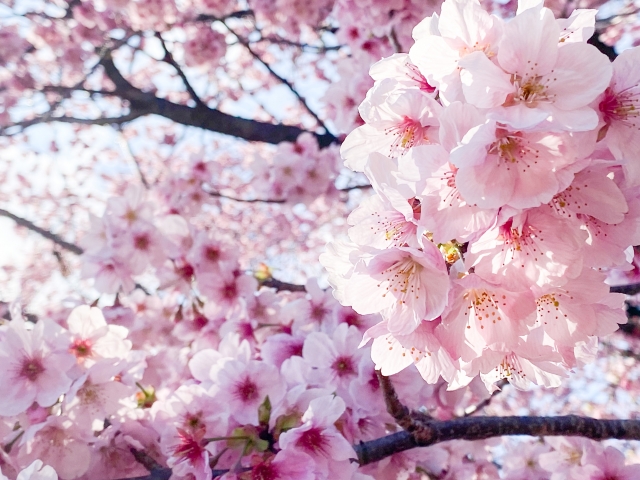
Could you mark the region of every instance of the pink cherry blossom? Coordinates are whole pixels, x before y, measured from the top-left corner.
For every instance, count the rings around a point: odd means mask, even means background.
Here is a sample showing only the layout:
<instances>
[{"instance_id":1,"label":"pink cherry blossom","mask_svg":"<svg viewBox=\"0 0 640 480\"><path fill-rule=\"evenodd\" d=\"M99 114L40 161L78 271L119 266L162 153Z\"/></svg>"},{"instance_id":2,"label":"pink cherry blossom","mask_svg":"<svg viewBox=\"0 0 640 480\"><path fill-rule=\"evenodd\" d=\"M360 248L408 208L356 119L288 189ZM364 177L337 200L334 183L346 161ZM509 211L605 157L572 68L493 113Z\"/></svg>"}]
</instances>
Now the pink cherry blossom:
<instances>
[{"instance_id":1,"label":"pink cherry blossom","mask_svg":"<svg viewBox=\"0 0 640 480\"><path fill-rule=\"evenodd\" d=\"M638 124L637 120L640 102L639 92L640 72L637 66L639 50L634 48L622 52L612 64L613 74L610 85L597 100L598 108L604 124L602 132L608 147L616 158L627 160L625 164L625 171L637 182L639 180L638 159L636 155L638 143Z\"/></svg>"},{"instance_id":2,"label":"pink cherry blossom","mask_svg":"<svg viewBox=\"0 0 640 480\"><path fill-rule=\"evenodd\" d=\"M490 58L496 55L501 37L503 27L501 19L486 12L477 1L467 1L457 0L443 3L440 18L431 20L436 26L438 34L429 34L426 25L419 24L414 31L413 35L416 40L410 51L410 57L412 61L431 84L437 87L447 103L462 99L460 76L458 62L468 54L476 52Z\"/></svg>"},{"instance_id":3,"label":"pink cherry blossom","mask_svg":"<svg viewBox=\"0 0 640 480\"><path fill-rule=\"evenodd\" d=\"M82 364L87 368L106 358L121 359L126 357L132 346L131 342L126 339L128 330L122 326L107 324L102 313L98 308L86 306L79 306L72 311L67 320L67 325L71 338L69 350L77 359L78 363Z\"/></svg>"},{"instance_id":4,"label":"pink cherry blossom","mask_svg":"<svg viewBox=\"0 0 640 480\"><path fill-rule=\"evenodd\" d=\"M268 395L271 405L277 405L284 395L282 381L279 376L277 368L271 365L256 361L251 361L244 363L237 360L228 360L218 364L211 374L220 391L219 396L220 401L228 405L233 419L240 424L258 424L258 408Z\"/></svg>"},{"instance_id":5,"label":"pink cherry blossom","mask_svg":"<svg viewBox=\"0 0 640 480\"><path fill-rule=\"evenodd\" d=\"M558 43L560 29L551 11L545 8L531 8L520 12L512 21L505 23L496 58L497 63L493 63L483 52L473 52L459 61L465 99L479 108L492 108L491 117L516 129L532 128L549 119L549 129L556 130L583 131L595 128L598 121L596 113L589 105L607 86L611 77L611 67L607 58L591 46L581 42Z\"/></svg>"},{"instance_id":6,"label":"pink cherry blossom","mask_svg":"<svg viewBox=\"0 0 640 480\"><path fill-rule=\"evenodd\" d=\"M436 246L426 240L422 251L408 247L397 247L379 251L375 250L365 251L355 264L349 279L340 295L343 305L350 305L360 314L380 313L389 320L389 330L399 334L412 332L423 319L434 319L443 311L446 304L445 293L448 289L448 277L442 256ZM325 265L329 265L329 259L325 257Z\"/></svg>"},{"instance_id":7,"label":"pink cherry blossom","mask_svg":"<svg viewBox=\"0 0 640 480\"><path fill-rule=\"evenodd\" d=\"M411 147L423 144L434 143L438 138L438 128L437 115L442 107L428 95L416 89L401 90L394 79L388 78L378 83L368 92L367 97L360 107L360 113L366 124L353 131L342 144L341 151L346 166L356 171L363 171L369 153L376 152L393 157L401 156Z\"/></svg>"},{"instance_id":8,"label":"pink cherry blossom","mask_svg":"<svg viewBox=\"0 0 640 480\"><path fill-rule=\"evenodd\" d=\"M333 425L345 409L345 403L340 397L324 396L311 401L309 407L302 418L303 425L288 431L282 434L279 442L283 451L291 450L303 452L310 456L314 461L314 472L316 476L324 477L329 474L330 478L343 479L351 478L352 473L355 469L349 461L355 454L351 446Z\"/></svg>"},{"instance_id":9,"label":"pink cherry blossom","mask_svg":"<svg viewBox=\"0 0 640 480\"><path fill-rule=\"evenodd\" d=\"M67 392L71 386L72 378L67 374L75 363L74 356L61 349L57 349L48 342L55 333L54 325L46 321L39 322L31 329L27 329L27 324L15 319L3 333L0 343L0 357L4 366L0 369L0 380L5 385L4 394L0 400L0 414L10 416L23 412L35 402L44 407L52 406L61 395Z\"/></svg>"}]
</instances>

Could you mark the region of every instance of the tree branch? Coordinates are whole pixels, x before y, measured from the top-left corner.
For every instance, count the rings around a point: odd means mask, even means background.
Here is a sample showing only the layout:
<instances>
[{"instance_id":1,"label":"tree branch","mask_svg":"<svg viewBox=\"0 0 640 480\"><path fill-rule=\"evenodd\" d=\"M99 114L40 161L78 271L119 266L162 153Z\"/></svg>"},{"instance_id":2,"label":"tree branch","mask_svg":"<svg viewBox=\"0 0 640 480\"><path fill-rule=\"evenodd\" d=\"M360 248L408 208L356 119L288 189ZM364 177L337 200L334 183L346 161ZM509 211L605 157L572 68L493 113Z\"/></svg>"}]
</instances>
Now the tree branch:
<instances>
[{"instance_id":1,"label":"tree branch","mask_svg":"<svg viewBox=\"0 0 640 480\"><path fill-rule=\"evenodd\" d=\"M272 277L270 277L262 281L260 281L260 285L263 286L276 289L278 291L304 292L306 292L306 287L303 285L283 282Z\"/></svg>"},{"instance_id":2,"label":"tree branch","mask_svg":"<svg viewBox=\"0 0 640 480\"><path fill-rule=\"evenodd\" d=\"M247 9L249 10L244 10L233 12L222 17L218 17L213 15L207 14L201 14L196 17L194 21L202 22L221 21L232 18L239 18L254 17L255 15L253 10Z\"/></svg>"},{"instance_id":3,"label":"tree branch","mask_svg":"<svg viewBox=\"0 0 640 480\"><path fill-rule=\"evenodd\" d=\"M129 155L129 156L135 165L139 175L140 180L144 187L148 190L150 189L150 184L146 178L142 170L140 163L137 158L134 154L130 144L127 138L125 138L124 134L120 128L119 139L124 153Z\"/></svg>"},{"instance_id":4,"label":"tree branch","mask_svg":"<svg viewBox=\"0 0 640 480\"><path fill-rule=\"evenodd\" d=\"M587 43L588 43L596 47L600 52L604 54L612 61L617 58L617 54L614 48L605 44L600 40L600 36L601 32L596 30Z\"/></svg>"},{"instance_id":5,"label":"tree branch","mask_svg":"<svg viewBox=\"0 0 640 480\"><path fill-rule=\"evenodd\" d=\"M610 286L610 292L615 293L622 293L626 295L634 295L640 292L640 283L636 283L634 284L622 285Z\"/></svg>"},{"instance_id":6,"label":"tree branch","mask_svg":"<svg viewBox=\"0 0 640 480\"><path fill-rule=\"evenodd\" d=\"M355 185L338 189L340 191L342 191L363 190L373 188L371 184L367 184L363 185Z\"/></svg>"},{"instance_id":7,"label":"tree branch","mask_svg":"<svg viewBox=\"0 0 640 480\"><path fill-rule=\"evenodd\" d=\"M0 135L10 136L21 132L28 127L39 124L55 122L88 125L117 125L129 122L149 112L139 110L117 117L102 117L91 119L86 119L64 116L54 117L56 116L40 116L33 119L15 123L5 126L0 126ZM9 132L12 128L17 128L16 132Z\"/></svg>"},{"instance_id":8,"label":"tree branch","mask_svg":"<svg viewBox=\"0 0 640 480\"><path fill-rule=\"evenodd\" d=\"M218 192L212 191L205 191L209 196L232 200L237 202L252 203L268 203L281 204L286 203L286 199L244 199L225 195Z\"/></svg>"},{"instance_id":9,"label":"tree branch","mask_svg":"<svg viewBox=\"0 0 640 480\"><path fill-rule=\"evenodd\" d=\"M247 40L242 37L226 24L224 20L222 22L229 31L231 33L236 37L241 44L245 47L252 57L265 67L273 77L286 86L296 97L307 111L325 131L328 134L332 136L323 121L319 117L308 105L305 99L299 93L293 85L293 84L286 79L275 72L272 67L255 52L253 50Z\"/></svg>"},{"instance_id":10,"label":"tree branch","mask_svg":"<svg viewBox=\"0 0 640 480\"><path fill-rule=\"evenodd\" d=\"M103 67L107 76L116 86L115 91L92 91L81 88L47 86L45 90L67 94L74 90L87 91L92 94L99 94L117 96L130 103L130 113L117 117L108 117L92 119L86 119L64 116L54 117L49 113L36 118L0 127L0 135L10 135L14 133L7 133L10 129L17 128L19 132L33 125L51 122L71 123L89 125L101 125L122 124L146 115L153 114L161 116L180 124L236 137L249 141L277 144L283 142L295 142L299 135L306 132L313 133L321 149L338 142L338 139L330 133L319 134L291 125L267 123L230 115L208 107L201 103L193 107L177 104L156 96L152 93L143 91L135 87L125 79L116 67L110 53L106 51L99 62Z\"/></svg>"},{"instance_id":11,"label":"tree branch","mask_svg":"<svg viewBox=\"0 0 640 480\"><path fill-rule=\"evenodd\" d=\"M107 75L115 84L119 95L130 102L132 111L141 110L141 115L154 114L161 116L183 125L196 127L215 132L230 135L250 141L257 141L275 144L285 141L294 143L298 136L307 131L298 127L281 124L272 124L229 115L201 104L194 107L176 104L147 92L138 89L129 83L116 68L110 55L105 55L101 62ZM336 138L329 133L321 134L310 132L315 136L321 149L337 142Z\"/></svg>"},{"instance_id":12,"label":"tree branch","mask_svg":"<svg viewBox=\"0 0 640 480\"><path fill-rule=\"evenodd\" d=\"M379 370L376 370L376 374L381 388L388 413L393 417L397 424L406 430L412 426L413 422L410 410L400 402L390 379L390 377L382 375Z\"/></svg>"},{"instance_id":13,"label":"tree branch","mask_svg":"<svg viewBox=\"0 0 640 480\"><path fill-rule=\"evenodd\" d=\"M41 91L46 92L53 92L58 93L64 95L69 95L75 92L85 92L91 95L113 96L117 96L117 92L113 91L103 90L99 90L87 89L80 86L69 87L52 85L46 85L41 88Z\"/></svg>"},{"instance_id":14,"label":"tree branch","mask_svg":"<svg viewBox=\"0 0 640 480\"><path fill-rule=\"evenodd\" d=\"M395 454L418 447L424 447L451 440L480 440L500 436L508 436L525 435L537 437L544 436L578 436L595 440L614 439L640 440L640 420L602 420L572 415L552 417L528 417L524 416L492 417L469 417L445 421L431 420L414 428L413 432L403 431L391 434L372 441L362 442L353 446L357 456L358 463L362 466L373 463ZM171 469L154 469L150 475L127 480L166 480L171 474ZM228 472L228 470L212 470L214 478Z\"/></svg>"},{"instance_id":15,"label":"tree branch","mask_svg":"<svg viewBox=\"0 0 640 480\"><path fill-rule=\"evenodd\" d=\"M495 383L498 389L491 393L491 395L477 404L468 408L465 412L464 417L470 416L481 410L489 405L494 397L502 392L502 389L509 383L508 380L503 378L499 382Z\"/></svg>"},{"instance_id":16,"label":"tree branch","mask_svg":"<svg viewBox=\"0 0 640 480\"><path fill-rule=\"evenodd\" d=\"M266 37L262 37L258 40L247 42L250 44L255 44L263 42L268 42L274 44L279 44L299 48L303 50L308 49L317 52L337 51L345 47L345 45L325 46L327 45L314 45L292 41L281 37L273 36L268 36Z\"/></svg>"},{"instance_id":17,"label":"tree branch","mask_svg":"<svg viewBox=\"0 0 640 480\"><path fill-rule=\"evenodd\" d=\"M37 233L46 238L52 241L60 247L73 253L79 255L83 253L83 249L75 244L66 241L57 235L36 225L30 221L15 215L14 214L3 209L0 209L0 215L12 219L17 224Z\"/></svg>"},{"instance_id":18,"label":"tree branch","mask_svg":"<svg viewBox=\"0 0 640 480\"><path fill-rule=\"evenodd\" d=\"M388 456L416 447L424 447L451 440L481 440L499 436L527 435L536 437L543 436L578 436L595 440L614 439L640 440L640 420L603 420L573 415L552 417L534 417L518 416L496 417L469 417L445 421L432 420L413 424L410 430L397 433L375 440L354 445L361 466L378 461Z\"/></svg>"},{"instance_id":19,"label":"tree branch","mask_svg":"<svg viewBox=\"0 0 640 480\"><path fill-rule=\"evenodd\" d=\"M164 51L164 56L163 61L167 63L173 67L177 72L181 79L186 89L194 101L198 105L204 104L193 88L187 78L185 73L175 60L172 55L172 54L168 49L160 32L156 32L155 35L160 42Z\"/></svg>"}]
</instances>

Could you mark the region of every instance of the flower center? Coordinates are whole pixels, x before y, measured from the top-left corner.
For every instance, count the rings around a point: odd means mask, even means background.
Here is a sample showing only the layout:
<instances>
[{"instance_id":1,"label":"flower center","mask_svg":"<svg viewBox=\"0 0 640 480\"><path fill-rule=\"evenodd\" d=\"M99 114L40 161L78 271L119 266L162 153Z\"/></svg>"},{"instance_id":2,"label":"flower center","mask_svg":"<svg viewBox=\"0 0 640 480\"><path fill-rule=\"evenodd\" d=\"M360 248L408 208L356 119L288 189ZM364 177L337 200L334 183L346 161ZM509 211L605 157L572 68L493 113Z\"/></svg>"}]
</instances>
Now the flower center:
<instances>
[{"instance_id":1,"label":"flower center","mask_svg":"<svg viewBox=\"0 0 640 480\"><path fill-rule=\"evenodd\" d=\"M640 97L640 92L635 92L629 88L616 94L613 90L609 88L605 92L604 96L599 105L599 109L602 113L605 123L609 124L614 121L621 122L629 126L636 127L637 125L633 119L640 115L640 110L638 107L638 101Z\"/></svg>"},{"instance_id":2,"label":"flower center","mask_svg":"<svg viewBox=\"0 0 640 480\"><path fill-rule=\"evenodd\" d=\"M515 88L515 92L509 95L503 106L510 106L521 103L530 108L536 108L539 103L548 103L554 100L555 95L548 92L548 86L542 76L533 76L524 78L518 75L512 75L511 81Z\"/></svg>"},{"instance_id":3,"label":"flower center","mask_svg":"<svg viewBox=\"0 0 640 480\"><path fill-rule=\"evenodd\" d=\"M74 354L78 358L85 358L91 356L92 352L92 345L90 341L85 339L76 339L73 343L70 348L70 352Z\"/></svg>"},{"instance_id":4,"label":"flower center","mask_svg":"<svg viewBox=\"0 0 640 480\"><path fill-rule=\"evenodd\" d=\"M410 238L414 238L417 230L415 223L407 222L403 214L396 212L385 212L381 214L379 211L371 214L376 220L376 226L371 228L375 229L372 233L377 235L381 233L387 241L391 242L391 246L402 246L408 242ZM422 207L417 199L417 204L411 204L416 205L418 209Z\"/></svg>"},{"instance_id":5,"label":"flower center","mask_svg":"<svg viewBox=\"0 0 640 480\"><path fill-rule=\"evenodd\" d=\"M310 315L315 321L321 322L325 317L329 310L324 307L323 305L319 304L313 304Z\"/></svg>"},{"instance_id":6,"label":"flower center","mask_svg":"<svg viewBox=\"0 0 640 480\"><path fill-rule=\"evenodd\" d=\"M310 453L324 453L326 446L326 440L322 434L321 430L317 427L313 427L308 430L302 433L299 438L297 442L297 446L302 449Z\"/></svg>"},{"instance_id":7,"label":"flower center","mask_svg":"<svg viewBox=\"0 0 640 480\"><path fill-rule=\"evenodd\" d=\"M194 463L200 459L204 450L200 442L195 438L184 430L178 429L178 434L179 442L173 449L173 455L189 462Z\"/></svg>"},{"instance_id":8,"label":"flower center","mask_svg":"<svg viewBox=\"0 0 640 480\"><path fill-rule=\"evenodd\" d=\"M381 272L381 276L387 283L385 291L382 295L383 298L389 293L397 297L400 303L405 303L404 299L408 295L414 295L417 300L419 297L420 285L417 279L423 268L422 266L410 258L405 258L396 262ZM377 286L382 287L384 283L380 282Z\"/></svg>"},{"instance_id":9,"label":"flower center","mask_svg":"<svg viewBox=\"0 0 640 480\"><path fill-rule=\"evenodd\" d=\"M534 239L544 241L540 236L541 232L535 230L531 225L523 225L520 230L513 227L510 221L500 227L499 240L503 241L506 248L511 251L512 256L516 252L524 252L526 256L537 262L536 256L544 254L537 249ZM524 264L521 266L524 268Z\"/></svg>"},{"instance_id":10,"label":"flower center","mask_svg":"<svg viewBox=\"0 0 640 480\"><path fill-rule=\"evenodd\" d=\"M491 144L488 149L488 153L498 157L498 161L502 161L506 166L507 170L511 169L513 164L516 164L524 169L524 172L533 165L538 164L539 150L532 146L530 142L519 132L511 132L503 128L497 127L495 135L497 140Z\"/></svg>"},{"instance_id":11,"label":"flower center","mask_svg":"<svg viewBox=\"0 0 640 480\"><path fill-rule=\"evenodd\" d=\"M401 122L385 130L385 135L394 135L395 137L390 149L390 156L395 157L403 154L409 149L415 146L428 142L428 138L426 133L429 127L423 127L420 122L405 116Z\"/></svg>"},{"instance_id":12,"label":"flower center","mask_svg":"<svg viewBox=\"0 0 640 480\"><path fill-rule=\"evenodd\" d=\"M253 401L257 399L259 395L259 391L257 386L248 376L244 380L236 384L235 389L235 396L239 399L244 402L249 402Z\"/></svg>"},{"instance_id":13,"label":"flower center","mask_svg":"<svg viewBox=\"0 0 640 480\"><path fill-rule=\"evenodd\" d=\"M487 320L495 324L498 321L502 320L500 308L500 304L506 307L506 296L504 295L500 298L495 293L487 291L483 289L469 289L463 294L463 298L468 301L467 312L465 312L465 316L472 312L473 316L480 324L480 329L484 329L483 320ZM469 324L466 328L471 328Z\"/></svg>"},{"instance_id":14,"label":"flower center","mask_svg":"<svg viewBox=\"0 0 640 480\"><path fill-rule=\"evenodd\" d=\"M207 246L205 250L205 255L206 259L212 262L217 262L220 258L220 251L218 248L211 246Z\"/></svg>"},{"instance_id":15,"label":"flower center","mask_svg":"<svg viewBox=\"0 0 640 480\"><path fill-rule=\"evenodd\" d=\"M261 463L253 468L251 475L251 480L276 480L282 478L279 473L278 469L274 465L270 463Z\"/></svg>"},{"instance_id":16,"label":"flower center","mask_svg":"<svg viewBox=\"0 0 640 480\"><path fill-rule=\"evenodd\" d=\"M135 236L134 241L134 247L138 250L148 250L150 243L149 237L145 234L143 234Z\"/></svg>"},{"instance_id":17,"label":"flower center","mask_svg":"<svg viewBox=\"0 0 640 480\"><path fill-rule=\"evenodd\" d=\"M409 78L414 81L419 85L419 90L432 94L436 89L434 86L430 85L424 76L420 71L417 66L408 62L404 64L409 69Z\"/></svg>"},{"instance_id":18,"label":"flower center","mask_svg":"<svg viewBox=\"0 0 640 480\"><path fill-rule=\"evenodd\" d=\"M19 371L19 376L28 380L32 382L36 381L39 376L45 371L45 369L42 363L42 359L37 357L25 357Z\"/></svg>"},{"instance_id":19,"label":"flower center","mask_svg":"<svg viewBox=\"0 0 640 480\"><path fill-rule=\"evenodd\" d=\"M500 364L496 368L496 370L502 378L508 378L512 376L516 376L524 378L527 374L524 374L519 362L518 358L512 353L506 355Z\"/></svg>"},{"instance_id":20,"label":"flower center","mask_svg":"<svg viewBox=\"0 0 640 480\"><path fill-rule=\"evenodd\" d=\"M332 369L337 373L338 377L344 377L349 375L353 375L356 373L353 364L351 357L341 356L336 359L332 365Z\"/></svg>"}]
</instances>

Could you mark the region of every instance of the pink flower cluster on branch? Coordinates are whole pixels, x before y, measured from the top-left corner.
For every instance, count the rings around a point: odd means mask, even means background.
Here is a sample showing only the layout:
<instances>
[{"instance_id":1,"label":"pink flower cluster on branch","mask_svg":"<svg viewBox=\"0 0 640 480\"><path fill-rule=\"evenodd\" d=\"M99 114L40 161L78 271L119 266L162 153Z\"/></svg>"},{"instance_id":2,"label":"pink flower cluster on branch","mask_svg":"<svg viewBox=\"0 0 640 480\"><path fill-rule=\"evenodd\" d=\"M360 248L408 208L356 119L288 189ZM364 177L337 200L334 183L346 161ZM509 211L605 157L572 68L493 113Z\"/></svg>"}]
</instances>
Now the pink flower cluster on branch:
<instances>
[{"instance_id":1,"label":"pink flower cluster on branch","mask_svg":"<svg viewBox=\"0 0 640 480\"><path fill-rule=\"evenodd\" d=\"M488 13L475 1L446 0L440 14L426 18L412 30L415 41L409 52L381 60L370 72L376 81L359 110L365 123L350 134L341 147L346 166L367 175L377 194L364 202L350 215L349 243L333 243L321 258L339 301L361 313L380 313L384 320L366 333L363 343L372 340L372 359L384 375L396 374L414 363L429 384L443 379L455 390L479 376L491 391L493 383L504 377L521 389L532 383L557 387L570 370L593 359L599 337L615 331L625 319L621 294L610 293L605 281L607 269L630 269L631 246L640 242L638 199L640 181L636 144L640 138L637 125L640 72L637 48L626 51L611 65L607 57L585 42L593 35L595 10L575 10L569 19L558 19L540 2L520 2L516 16L507 22Z\"/></svg>"},{"instance_id":2,"label":"pink flower cluster on branch","mask_svg":"<svg viewBox=\"0 0 640 480\"><path fill-rule=\"evenodd\" d=\"M628 480L638 476L638 465L626 465L622 453L586 439L640 439L638 421L578 417L560 412L554 417L513 417L533 393L494 390L496 383L558 385L562 376L593 358L599 337L615 330L624 319L621 294L611 294L603 279L613 270L630 275L631 245L638 243L637 50L627 51L612 65L585 42L593 35L594 11L577 10L567 19L555 19L550 11L568 14L577 3L522 1L509 22L467 1L361 0L138 1L72 2L22 13L19 1L1 28L0 133L9 135L45 121L85 124L59 133L50 145L58 151L71 136L79 166L41 195L35 181L2 172L3 184L20 186L6 201L40 207L26 214L35 224L0 208L0 213L80 257L83 301L74 294L23 319L20 306L1 303L0 348L0 480L167 478L245 480L484 478ZM349 215L351 243L333 243L324 258L336 296L311 279L301 286L272 279L268 268L249 273L256 258L312 271L319 245L334 235L359 194L337 194L344 176L337 162L337 137L308 130L325 122L314 111L326 82L329 86L323 98L331 131L352 133L341 148L347 166L376 190ZM97 163L77 154L111 139L90 125L117 123L127 143L126 163L110 164L102 179L114 193L78 245L62 240L75 238L75 216L64 217L62 203L94 209L96 196L78 193ZM35 257L27 279L33 292L56 267L76 281L60 250ZM388 375L410 414L408 423L386 409L376 369ZM620 391L637 389L637 370L613 354ZM584 435L504 445L494 436ZM512 17L517 5L483 1L484 8ZM240 146L213 139L211 131L250 141ZM273 108L281 86L294 103ZM95 160L100 163L123 153L105 148ZM591 416L604 418L612 412L598 407ZM489 407L508 416L480 416ZM21 135L3 139L16 148ZM144 186L123 187L138 177ZM633 342L623 353L635 357Z\"/></svg>"}]
</instances>

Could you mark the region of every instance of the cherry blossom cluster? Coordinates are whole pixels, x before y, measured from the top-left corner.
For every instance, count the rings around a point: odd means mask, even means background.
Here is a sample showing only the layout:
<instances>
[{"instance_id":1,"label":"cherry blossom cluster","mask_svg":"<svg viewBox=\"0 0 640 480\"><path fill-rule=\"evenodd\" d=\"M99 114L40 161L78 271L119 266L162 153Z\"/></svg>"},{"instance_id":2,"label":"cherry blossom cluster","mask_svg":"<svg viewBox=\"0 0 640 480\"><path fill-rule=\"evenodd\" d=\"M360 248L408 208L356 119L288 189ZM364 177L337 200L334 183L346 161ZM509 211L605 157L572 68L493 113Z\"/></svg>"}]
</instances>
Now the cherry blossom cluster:
<instances>
[{"instance_id":1,"label":"cherry blossom cluster","mask_svg":"<svg viewBox=\"0 0 640 480\"><path fill-rule=\"evenodd\" d=\"M638 199L640 180L638 156L639 49L624 51L613 64L586 40L593 34L595 10L577 10L567 19L558 19L539 1L520 1L517 15L508 22L487 13L476 1L446 0L440 14L426 18L412 30L415 41L408 54L396 54L372 66L371 75L375 82L358 110L366 123L347 136L341 151L347 168L367 174L376 192L350 215L349 243L333 243L320 259L329 272L337 300L363 314L381 313L383 321L365 333L365 342L373 339L372 355L377 368L389 376L415 363L427 383L443 378L455 389L479 375L489 387L501 377L522 388L532 383L556 387L566 372L594 357L598 337L615 331L625 320L622 295L609 293L604 269L628 269L633 254L629 246L640 242Z\"/></svg>"},{"instance_id":2,"label":"cherry blossom cluster","mask_svg":"<svg viewBox=\"0 0 640 480\"><path fill-rule=\"evenodd\" d=\"M74 353L82 352L82 365L92 362L99 351L97 335L56 342L57 350L40 343L34 350L59 354L68 363L55 369L59 374L57 388L31 408L26 401L9 414L20 416L19 425L27 429L24 410L35 409L33 433L12 429L5 443L16 442L11 452L31 451L33 442L48 443L57 434L73 443L68 455L58 450L37 450L40 459L55 468L61 479L84 477L121 478L140 475L140 465L131 468L131 448L141 451L181 477L189 475L208 480L212 478L212 468L231 472L223 478L328 478L385 478L389 474L415 470L417 464L442 472L457 468L457 458L477 449L469 468L490 468L491 454L483 444L428 449L416 456L404 454L361 472L351 460L357 457L351 445L384 436L393 422L386 409L368 348L357 349L364 332L379 320L376 316L364 316L342 305L310 279L302 293L279 292L259 286L258 279L240 268L237 248L211 231L201 230L189 221L189 214L161 213L163 201L152 201L142 188L129 187L123 196L109 199L103 218L93 218L91 229L84 238L84 275L94 279L94 287L104 293L117 293L115 305L103 308L109 327L100 322L100 333L112 328L128 346L121 359L90 385L103 382L116 392L91 390L80 402L88 413L76 422L75 410L63 408L74 393ZM397 390L412 408L423 408L437 418L449 418L490 395L480 381L456 392L447 392L443 380L434 386L419 381L419 372L407 369L393 380ZM63 324L72 333L81 314L103 319L98 309L79 306ZM36 382L30 366L9 369L6 375L26 371L16 388ZM40 320L32 330L49 325L65 340L69 335L53 321ZM66 461L78 455L96 460L77 463L72 471L63 470ZM155 295L136 287L136 281L148 283L153 278L158 286ZM7 460L16 469L23 465L22 456ZM41 430L43 422L56 422L57 430ZM55 364L42 352L42 365ZM8 417L6 425L15 425L15 417Z\"/></svg>"},{"instance_id":3,"label":"cherry blossom cluster","mask_svg":"<svg viewBox=\"0 0 640 480\"><path fill-rule=\"evenodd\" d=\"M481 414L585 413L598 418L634 416L640 373L629 357L640 344L614 337L601 347L608 355L595 378L619 388L606 406L565 393L598 386L581 368L561 389L493 392L495 379L506 378L517 386L559 384L559 378L594 357L598 339L625 321L620 295L610 294L603 279L639 279L639 260L627 246L639 243L637 200L640 193L636 119L640 75L636 49L623 53L612 65L585 42L593 33L594 11L579 10L558 21L537 1L398 0L91 1L14 3L4 7L0 35L0 133L27 132L2 138L2 158L18 158L18 173L1 161L3 213L18 203L47 237L20 278L24 306L0 302L0 480L127 479L153 474L200 480L423 479L635 479L640 473L619 451L587 440L560 437L515 444L509 440L453 441L391 455L359 468L356 449L401 430L387 412L376 371L389 375L400 400L409 408L440 421ZM298 285L275 281L264 260L291 279L314 270L319 248L338 231L360 194L337 191L343 176L336 146L354 128L341 149L348 168L369 179L375 192L350 215L350 243L334 243L323 257L336 296L312 278ZM227 123L236 120L251 131L305 131L289 143L229 142L221 133L253 138ZM600 0L545 2L558 18ZM261 94L277 86L296 103L278 109ZM107 208L85 228L80 217L104 197ZM64 122L41 130L27 126L42 119ZM628 30L620 25L607 33L612 41ZM31 139L43 155L24 154ZM119 123L117 133L93 124L98 123ZM90 179L102 172L98 188ZM326 135L317 132L328 118ZM175 109L180 116L159 118Z\"/></svg>"},{"instance_id":4,"label":"cherry blossom cluster","mask_svg":"<svg viewBox=\"0 0 640 480\"><path fill-rule=\"evenodd\" d=\"M334 181L337 176L339 167L339 155L336 147L331 146L320 150L316 138L308 133L302 133L295 142L281 142L271 156L267 157L263 156L255 158L251 165L254 177L251 182L251 186L260 198L280 200L295 203L310 203L319 197L335 192Z\"/></svg>"},{"instance_id":5,"label":"cherry blossom cluster","mask_svg":"<svg viewBox=\"0 0 640 480\"><path fill-rule=\"evenodd\" d=\"M625 465L624 454L612 447L604 447L599 443L580 438L557 437L559 438L546 438L544 442L530 443L517 442L507 446L507 453L503 465L504 478L513 480L520 479L534 480L559 479L609 479L630 480L640 475L640 465Z\"/></svg>"},{"instance_id":6,"label":"cherry blossom cluster","mask_svg":"<svg viewBox=\"0 0 640 480\"><path fill-rule=\"evenodd\" d=\"M0 426L4 446L0 466L4 475L22 480L32 479L20 469L39 470L32 478L95 478L113 479L143 476L151 461L171 469L177 478L211 479L215 470L219 478L306 479L371 479L408 474L419 468L439 474L462 475L471 470L497 471L484 442L459 442L395 456L359 470L352 444L384 436L394 423L386 410L368 348L356 348L364 331L377 321L338 304L331 294L310 281L302 293L277 292L267 287L239 292L230 303L207 301L185 292L162 299L138 290L103 309L79 305L67 316L63 310L33 322L22 319L17 304L11 310L12 320L0 328L3 392L0 402ZM420 381L418 372L409 368L393 379L397 390L412 408L422 408L437 418L448 419L489 395L479 381L457 392L447 392L445 382L432 386Z\"/></svg>"}]
</instances>

